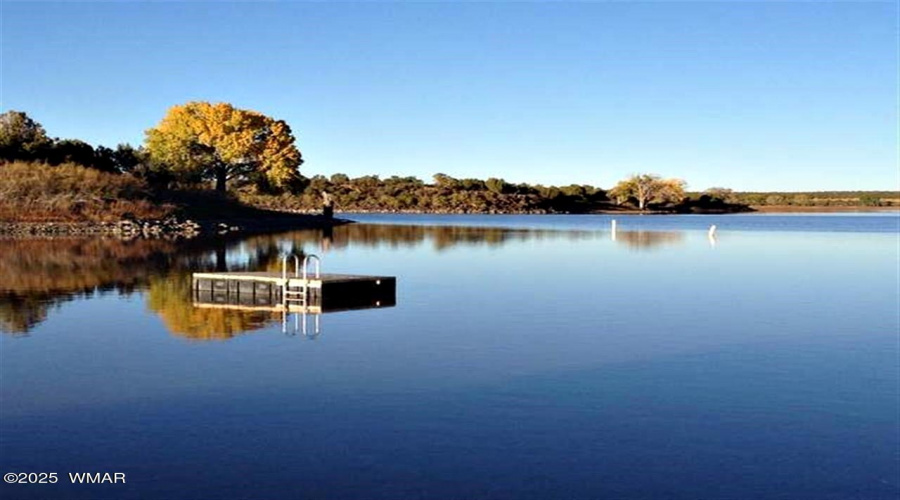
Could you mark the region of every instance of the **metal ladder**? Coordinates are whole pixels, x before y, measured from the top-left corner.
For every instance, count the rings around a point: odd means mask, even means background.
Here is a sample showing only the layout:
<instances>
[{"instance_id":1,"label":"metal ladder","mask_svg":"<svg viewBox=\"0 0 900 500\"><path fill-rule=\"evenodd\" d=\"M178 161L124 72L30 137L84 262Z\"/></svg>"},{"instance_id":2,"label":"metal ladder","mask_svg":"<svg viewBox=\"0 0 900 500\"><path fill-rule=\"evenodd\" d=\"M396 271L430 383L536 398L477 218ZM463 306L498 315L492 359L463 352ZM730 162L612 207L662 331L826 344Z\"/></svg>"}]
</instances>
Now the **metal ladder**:
<instances>
[{"instance_id":1,"label":"metal ladder","mask_svg":"<svg viewBox=\"0 0 900 500\"><path fill-rule=\"evenodd\" d=\"M294 326L295 334L301 329L304 336L309 337L307 333L306 307L308 306L310 296L309 289L309 264L314 262L314 276L316 280L320 278L321 259L313 254L306 255L302 261L296 254L285 254L282 258L282 320L283 332L287 334L287 317L290 313L289 306L291 302L298 303L304 311L295 317ZM293 278L298 281L292 284L288 273L288 257L293 258L294 264ZM319 335L319 316L315 314L315 336Z\"/></svg>"},{"instance_id":2,"label":"metal ladder","mask_svg":"<svg viewBox=\"0 0 900 500\"><path fill-rule=\"evenodd\" d=\"M309 276L308 268L310 263L314 261L315 279L321 278L320 269L320 258L312 254L305 256L302 263L297 255L292 254L282 256L282 302L286 309L288 302L297 302L304 306L308 305L309 293L309 288L308 284ZM293 257L294 265L293 281L288 275L288 258Z\"/></svg>"},{"instance_id":3,"label":"metal ladder","mask_svg":"<svg viewBox=\"0 0 900 500\"><path fill-rule=\"evenodd\" d=\"M298 256L294 254L289 255L285 254L282 258L282 304L285 310L287 310L288 302L293 301L302 301L305 306L306 298L305 290L300 290L292 289L288 272L288 258L291 257L294 262L294 278L300 278L300 260ZM305 282L302 288L306 289Z\"/></svg>"}]
</instances>

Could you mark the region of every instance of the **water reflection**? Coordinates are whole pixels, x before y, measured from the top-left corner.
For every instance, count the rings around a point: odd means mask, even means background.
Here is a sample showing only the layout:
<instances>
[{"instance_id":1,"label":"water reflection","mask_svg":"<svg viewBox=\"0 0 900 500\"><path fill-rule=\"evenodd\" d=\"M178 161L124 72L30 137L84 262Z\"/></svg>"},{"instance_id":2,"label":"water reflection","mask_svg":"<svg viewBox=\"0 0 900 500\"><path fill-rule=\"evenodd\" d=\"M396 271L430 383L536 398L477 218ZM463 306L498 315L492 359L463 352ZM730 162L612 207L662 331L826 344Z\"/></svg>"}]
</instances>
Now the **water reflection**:
<instances>
[{"instance_id":1,"label":"water reflection","mask_svg":"<svg viewBox=\"0 0 900 500\"><path fill-rule=\"evenodd\" d=\"M148 277L169 266L169 260L175 249L170 241L142 241L130 243L113 240L85 239L0 239L0 331L16 334L25 333L46 318L48 310L66 301L96 293L111 293L130 294L147 283Z\"/></svg>"},{"instance_id":2,"label":"water reflection","mask_svg":"<svg viewBox=\"0 0 900 500\"><path fill-rule=\"evenodd\" d=\"M375 247L386 245L392 248L414 247L429 243L437 252L460 246L492 246L499 247L507 243L537 240L566 239L572 241L595 240L605 238L607 233L611 235L610 239L632 250L650 249L684 243L684 232L679 231L613 230L611 232L580 230L518 229L481 227L355 224L338 227L328 232L300 232L271 235L257 238L268 238L271 244L288 241L296 248L309 248L312 244L322 253L354 246Z\"/></svg>"},{"instance_id":3,"label":"water reflection","mask_svg":"<svg viewBox=\"0 0 900 500\"><path fill-rule=\"evenodd\" d=\"M684 235L682 232L668 231L622 231L620 230L615 232L616 236L615 240L617 243L622 244L631 250L641 251L644 250L654 250L665 246L681 244L684 240Z\"/></svg>"},{"instance_id":4,"label":"water reflection","mask_svg":"<svg viewBox=\"0 0 900 500\"><path fill-rule=\"evenodd\" d=\"M140 295L149 310L158 315L172 335L198 340L221 340L257 330L284 319L278 310L202 307L202 301L192 294L190 273L200 271L280 271L282 252L294 253L338 251L353 246L376 247L412 247L429 244L438 253L459 246L501 246L507 243L555 239L592 240L605 238L607 233L599 231L562 231L543 229L511 229L478 227L353 224L326 231L301 231L253 236L245 238L179 242L156 240L121 241L108 239L53 238L0 239L0 332L23 336L46 320L51 311L67 301L107 294ZM653 249L684 242L680 232L618 231L616 244L631 250ZM360 303L347 308L373 307L362 298ZM389 299L378 306L391 305Z\"/></svg>"},{"instance_id":5,"label":"water reflection","mask_svg":"<svg viewBox=\"0 0 900 500\"><path fill-rule=\"evenodd\" d=\"M314 248L323 253L332 250L338 250L353 246L373 247L386 246L393 248L412 247L429 244L438 252L460 246L490 246L499 247L510 242L563 238L575 241L600 238L604 233L584 230L515 229L482 227L447 226L382 225L378 224L352 224L338 227L328 231L302 231L253 237L249 240L254 246L262 241L283 245L288 242L295 248Z\"/></svg>"},{"instance_id":6,"label":"water reflection","mask_svg":"<svg viewBox=\"0 0 900 500\"><path fill-rule=\"evenodd\" d=\"M275 314L267 311L221 309L195 307L193 302L190 273L172 273L151 280L146 297L147 308L157 314L163 321L168 331L175 335L194 340L222 340L263 328L277 318Z\"/></svg>"}]
</instances>

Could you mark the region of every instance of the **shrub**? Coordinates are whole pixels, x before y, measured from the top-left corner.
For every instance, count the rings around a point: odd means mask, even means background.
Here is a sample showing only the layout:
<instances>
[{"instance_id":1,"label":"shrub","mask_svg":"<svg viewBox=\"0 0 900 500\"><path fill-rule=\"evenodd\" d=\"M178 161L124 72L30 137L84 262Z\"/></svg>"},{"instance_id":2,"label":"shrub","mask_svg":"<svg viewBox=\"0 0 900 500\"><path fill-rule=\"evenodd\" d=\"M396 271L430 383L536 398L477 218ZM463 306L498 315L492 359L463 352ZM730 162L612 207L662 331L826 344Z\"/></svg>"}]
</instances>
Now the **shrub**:
<instances>
[{"instance_id":1,"label":"shrub","mask_svg":"<svg viewBox=\"0 0 900 500\"><path fill-rule=\"evenodd\" d=\"M12 162L0 164L0 221L32 222L71 221L113 221L122 219L126 213L144 219L161 218L171 214L173 206L155 204L151 199L145 183L133 176L111 174L73 164L50 166L42 163Z\"/></svg>"}]
</instances>

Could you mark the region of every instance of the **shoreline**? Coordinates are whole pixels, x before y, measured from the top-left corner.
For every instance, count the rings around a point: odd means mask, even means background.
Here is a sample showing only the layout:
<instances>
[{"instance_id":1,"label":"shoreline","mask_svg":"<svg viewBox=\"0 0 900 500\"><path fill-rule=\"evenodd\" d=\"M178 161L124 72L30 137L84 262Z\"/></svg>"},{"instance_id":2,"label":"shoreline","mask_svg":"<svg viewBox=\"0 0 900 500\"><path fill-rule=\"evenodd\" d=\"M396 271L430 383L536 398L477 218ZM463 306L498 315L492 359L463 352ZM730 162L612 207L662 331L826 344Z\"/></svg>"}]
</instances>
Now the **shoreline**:
<instances>
[{"instance_id":1,"label":"shoreline","mask_svg":"<svg viewBox=\"0 0 900 500\"><path fill-rule=\"evenodd\" d=\"M381 210L377 209L361 210L335 210L334 214L342 214L351 215L355 214L412 215L541 215L667 215L704 214L743 214L755 212L754 210L740 209L696 209L692 211L650 210L641 211L636 209L622 208L620 209L605 209L583 212L569 212L542 210L520 211L455 211L433 210ZM320 212L313 210L298 210L284 213L301 214L314 214Z\"/></svg>"},{"instance_id":2,"label":"shoreline","mask_svg":"<svg viewBox=\"0 0 900 500\"><path fill-rule=\"evenodd\" d=\"M600 210L588 212L460 212L438 211L404 210L359 210L335 211L335 214L342 214L350 216L355 214L398 215L535 215L621 215L625 216L638 215L736 215L784 213L808 214L825 213L900 213L900 206L894 207L807 207L785 206L751 206L749 210L697 210L689 212L623 210Z\"/></svg>"},{"instance_id":3,"label":"shoreline","mask_svg":"<svg viewBox=\"0 0 900 500\"><path fill-rule=\"evenodd\" d=\"M154 220L124 220L112 222L70 221L26 222L0 221L0 237L110 237L128 240L138 238L190 239L198 237L221 236L238 236L283 231L313 229L326 229L356 222L349 218L336 218L328 219L317 212L271 211L278 215L261 218L231 218L200 220L173 218ZM334 213L351 217L355 214L398 215L620 215L723 215L791 213L795 214L850 213L900 213L900 207L861 207L839 206L822 207L776 206L752 206L750 211L699 211L684 213L662 211L614 210L602 210L584 213L542 212L477 212L398 210L338 211Z\"/></svg>"},{"instance_id":4,"label":"shoreline","mask_svg":"<svg viewBox=\"0 0 900 500\"><path fill-rule=\"evenodd\" d=\"M751 206L755 211L765 213L841 213L864 212L868 213L873 212L900 212L900 206L884 206L880 207L860 206L785 206L771 205L773 206Z\"/></svg>"},{"instance_id":5,"label":"shoreline","mask_svg":"<svg viewBox=\"0 0 900 500\"><path fill-rule=\"evenodd\" d=\"M72 222L22 222L0 221L0 237L90 237L113 238L128 240L140 238L147 239L191 239L199 237L220 236L239 236L273 232L310 229L326 229L354 222L352 220L341 218L327 219L320 215L309 215L292 214L286 217L280 216L263 219L257 218L245 218L198 220L171 218L156 220L124 220L112 222L94 222L90 221Z\"/></svg>"}]
</instances>

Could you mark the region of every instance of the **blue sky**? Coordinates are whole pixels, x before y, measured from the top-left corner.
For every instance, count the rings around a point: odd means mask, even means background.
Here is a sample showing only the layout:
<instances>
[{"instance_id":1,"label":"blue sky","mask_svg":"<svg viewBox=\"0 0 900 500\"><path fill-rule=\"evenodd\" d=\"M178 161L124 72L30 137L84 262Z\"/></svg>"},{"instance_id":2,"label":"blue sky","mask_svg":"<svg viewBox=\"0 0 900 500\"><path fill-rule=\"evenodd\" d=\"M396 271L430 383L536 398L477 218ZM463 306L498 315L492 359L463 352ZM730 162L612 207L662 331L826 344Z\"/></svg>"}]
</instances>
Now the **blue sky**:
<instances>
[{"instance_id":1,"label":"blue sky","mask_svg":"<svg viewBox=\"0 0 900 500\"><path fill-rule=\"evenodd\" d=\"M26 111L53 136L82 139L94 144L141 143L144 131L158 123L170 106L193 100L225 101L288 121L306 160L303 174L415 175L427 180L438 171L458 177L503 177L510 181L552 184L586 183L607 187L633 172L651 172L687 180L691 190L717 186L749 190L900 189L898 158L898 8L896 2L398 3L46 3L2 1L0 108Z\"/></svg>"}]
</instances>

